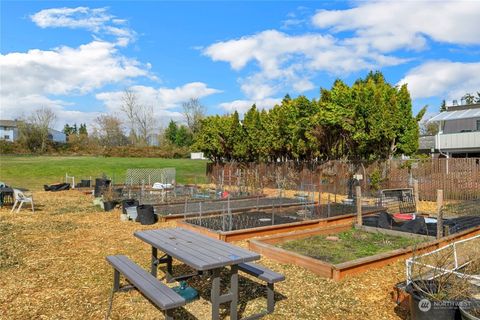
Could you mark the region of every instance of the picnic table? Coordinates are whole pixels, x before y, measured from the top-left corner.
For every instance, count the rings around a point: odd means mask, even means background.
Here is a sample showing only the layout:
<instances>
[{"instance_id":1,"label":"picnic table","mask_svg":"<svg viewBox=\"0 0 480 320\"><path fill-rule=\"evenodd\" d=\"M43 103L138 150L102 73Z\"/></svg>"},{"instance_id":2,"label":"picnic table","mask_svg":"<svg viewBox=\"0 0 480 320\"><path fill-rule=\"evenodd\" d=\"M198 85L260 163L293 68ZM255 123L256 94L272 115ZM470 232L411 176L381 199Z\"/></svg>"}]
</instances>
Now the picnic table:
<instances>
[{"instance_id":1,"label":"picnic table","mask_svg":"<svg viewBox=\"0 0 480 320\"><path fill-rule=\"evenodd\" d=\"M212 285L211 295L212 309L212 319L216 320L219 319L221 303L230 302L230 318L235 320L238 316L237 306L238 302L238 265L242 263L248 262L260 259L260 255L225 242L215 239L181 228L169 228L165 229L138 231L133 235L152 246L151 269L151 274L156 277L158 265L161 263L167 265L166 278L167 281L186 279L195 275L199 275L207 271L211 273ZM197 273L193 275L185 275L173 278L172 271L173 273L172 259L175 259L193 268ZM230 279L227 285L229 289L228 293L221 295L220 284L220 271L226 266L230 266ZM158 249L165 254L158 259Z\"/></svg>"}]
</instances>

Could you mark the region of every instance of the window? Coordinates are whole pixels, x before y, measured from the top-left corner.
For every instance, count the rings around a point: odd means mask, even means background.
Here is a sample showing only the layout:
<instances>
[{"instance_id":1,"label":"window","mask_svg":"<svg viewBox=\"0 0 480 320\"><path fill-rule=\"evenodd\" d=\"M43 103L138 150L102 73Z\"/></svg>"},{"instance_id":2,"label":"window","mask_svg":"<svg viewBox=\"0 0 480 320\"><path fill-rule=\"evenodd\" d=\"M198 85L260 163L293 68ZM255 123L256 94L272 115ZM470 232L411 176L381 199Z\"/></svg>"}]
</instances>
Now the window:
<instances>
[{"instance_id":1,"label":"window","mask_svg":"<svg viewBox=\"0 0 480 320\"><path fill-rule=\"evenodd\" d=\"M8 135L4 135L4 139L6 140L9 140L10 138L10 136Z\"/></svg>"},{"instance_id":2,"label":"window","mask_svg":"<svg viewBox=\"0 0 480 320\"><path fill-rule=\"evenodd\" d=\"M476 123L477 131L480 131L480 120L477 120Z\"/></svg>"}]
</instances>

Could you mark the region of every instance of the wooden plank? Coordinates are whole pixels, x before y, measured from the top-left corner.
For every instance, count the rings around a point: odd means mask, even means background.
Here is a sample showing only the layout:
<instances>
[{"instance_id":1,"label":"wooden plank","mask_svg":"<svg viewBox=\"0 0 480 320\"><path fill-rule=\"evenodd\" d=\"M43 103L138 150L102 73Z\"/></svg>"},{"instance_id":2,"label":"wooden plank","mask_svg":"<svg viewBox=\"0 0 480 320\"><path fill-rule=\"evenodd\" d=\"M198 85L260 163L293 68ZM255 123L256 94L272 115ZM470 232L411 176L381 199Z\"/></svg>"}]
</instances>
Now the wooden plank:
<instances>
[{"instance_id":1,"label":"wooden plank","mask_svg":"<svg viewBox=\"0 0 480 320\"><path fill-rule=\"evenodd\" d=\"M285 280L285 276L279 273L273 271L261 265L252 263L242 263L238 265L239 270L240 270L256 277L268 283L274 283Z\"/></svg>"},{"instance_id":2,"label":"wooden plank","mask_svg":"<svg viewBox=\"0 0 480 320\"><path fill-rule=\"evenodd\" d=\"M143 241L160 250L168 254L174 258L188 265L197 270L202 270L203 266L208 263L203 257L199 257L196 255L190 255L189 252L185 252L181 247L170 251L170 249L163 248L162 243L155 237L150 234L140 233L135 232L134 235Z\"/></svg>"},{"instance_id":3,"label":"wooden plank","mask_svg":"<svg viewBox=\"0 0 480 320\"><path fill-rule=\"evenodd\" d=\"M249 243L249 248L254 251L258 252L264 256L286 264L294 264L305 268L310 270L316 274L327 278L331 278L332 276L333 265L321 261L316 259L305 256L289 251L266 244L256 240L250 240Z\"/></svg>"},{"instance_id":4,"label":"wooden plank","mask_svg":"<svg viewBox=\"0 0 480 320\"><path fill-rule=\"evenodd\" d=\"M194 238L189 239L174 230L166 230L167 235L168 239L175 241L175 248L179 247L188 255L195 256L199 256L205 261L204 264L206 266L221 263L229 259L228 254L224 252L216 251L211 246L202 246L198 240ZM164 241L165 237L164 238L161 234L158 239L160 241ZM167 246L171 243L165 243L163 248L167 250L165 246ZM170 247L169 250L173 250Z\"/></svg>"},{"instance_id":5,"label":"wooden plank","mask_svg":"<svg viewBox=\"0 0 480 320\"><path fill-rule=\"evenodd\" d=\"M269 236L262 238L249 240L249 249L260 253L265 256L283 263L295 264L306 268L319 275L336 280L339 280L348 275L360 273L374 268L383 266L398 260L411 257L413 253L418 254L426 253L445 246L453 242L472 237L480 234L480 227L476 227L465 231L415 246L395 250L334 265L290 251L273 246L274 243L290 240L287 234ZM306 231L294 232L290 233L292 239L296 239L310 236L315 234L313 229ZM319 228L317 234L324 234L329 231L328 228Z\"/></svg>"},{"instance_id":6,"label":"wooden plank","mask_svg":"<svg viewBox=\"0 0 480 320\"><path fill-rule=\"evenodd\" d=\"M251 259L252 257L256 257L260 258L259 255L252 252L231 244L221 241L215 240L187 230L179 228L172 229L178 233L182 234L182 237L190 241L194 241L195 247L199 245L207 247L209 250L213 250L217 253L223 253L226 258L229 258L232 253L244 259Z\"/></svg>"},{"instance_id":7,"label":"wooden plank","mask_svg":"<svg viewBox=\"0 0 480 320\"><path fill-rule=\"evenodd\" d=\"M153 276L130 260L125 256L108 256L107 258L108 262L135 286L143 294L163 310L170 309L182 306L186 304L186 300L170 288L160 282Z\"/></svg>"},{"instance_id":8,"label":"wooden plank","mask_svg":"<svg viewBox=\"0 0 480 320\"><path fill-rule=\"evenodd\" d=\"M261 257L257 254L249 251L242 248L189 231L179 228L169 229L152 230L136 232L135 235L153 246L170 255L176 259L188 264L198 270L206 270L218 267L256 260Z\"/></svg>"}]
</instances>

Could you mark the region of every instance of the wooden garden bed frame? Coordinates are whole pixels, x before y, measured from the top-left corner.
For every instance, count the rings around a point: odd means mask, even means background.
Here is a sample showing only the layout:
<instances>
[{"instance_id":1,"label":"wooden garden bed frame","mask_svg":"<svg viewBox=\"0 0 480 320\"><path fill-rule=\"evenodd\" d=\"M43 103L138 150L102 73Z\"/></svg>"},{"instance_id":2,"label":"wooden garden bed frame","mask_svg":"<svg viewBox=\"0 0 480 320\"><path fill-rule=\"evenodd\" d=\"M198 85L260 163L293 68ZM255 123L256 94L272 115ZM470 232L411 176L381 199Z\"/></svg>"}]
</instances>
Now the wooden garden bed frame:
<instances>
[{"instance_id":1,"label":"wooden garden bed frame","mask_svg":"<svg viewBox=\"0 0 480 320\"><path fill-rule=\"evenodd\" d=\"M352 225L354 220L356 218L356 214L346 214L329 218L317 219L267 226L230 231L223 231L213 230L200 226L189 223L184 220L177 220L177 226L207 235L213 238L222 240L227 242L238 241L258 237L281 234L295 231L312 229L320 227L329 227L346 224ZM382 211L385 209L380 208L376 209L364 210L363 216L374 214Z\"/></svg>"},{"instance_id":2,"label":"wooden garden bed frame","mask_svg":"<svg viewBox=\"0 0 480 320\"><path fill-rule=\"evenodd\" d=\"M249 240L249 249L259 253L266 257L273 259L282 263L294 264L304 267L321 276L326 278L330 278L337 281L347 276L364 272L373 268L378 268L386 265L401 259L405 259L412 256L414 252L418 254L426 253L445 246L452 242L471 237L480 234L480 226L473 228L436 240L430 237L378 228L368 227L357 227L370 232L380 232L391 235L400 235L406 237L422 237L431 240L416 247L412 246L357 259L338 264L332 264L287 250L275 246L275 243L317 235L322 235L338 233L348 230L354 226L353 222L341 224L334 224L324 227L267 236L262 238Z\"/></svg>"},{"instance_id":3,"label":"wooden garden bed frame","mask_svg":"<svg viewBox=\"0 0 480 320\"><path fill-rule=\"evenodd\" d=\"M187 213L186 216L184 213L167 215L160 215L162 214L157 215L160 222L183 220L185 217L190 218L197 217L200 215L196 212L191 213ZM272 205L261 205L257 206L251 206L253 207L231 209L231 212L234 213L246 212L257 211L257 209L263 210L272 208ZM280 210L293 207L297 207L301 208L305 205L301 203L291 203L289 204L284 204L280 207L275 207L275 209ZM224 210L214 210L210 211L202 212L202 217L206 217L210 216L221 215ZM239 200L249 199L251 198L245 198Z\"/></svg>"}]
</instances>

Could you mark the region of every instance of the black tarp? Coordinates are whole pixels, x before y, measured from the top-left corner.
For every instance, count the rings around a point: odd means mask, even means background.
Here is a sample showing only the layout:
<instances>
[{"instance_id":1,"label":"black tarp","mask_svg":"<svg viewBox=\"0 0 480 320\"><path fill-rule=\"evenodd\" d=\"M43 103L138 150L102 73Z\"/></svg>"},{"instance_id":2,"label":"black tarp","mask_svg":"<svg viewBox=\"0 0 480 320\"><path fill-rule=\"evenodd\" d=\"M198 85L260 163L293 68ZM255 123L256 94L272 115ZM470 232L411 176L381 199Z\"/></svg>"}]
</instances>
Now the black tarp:
<instances>
[{"instance_id":1,"label":"black tarp","mask_svg":"<svg viewBox=\"0 0 480 320\"><path fill-rule=\"evenodd\" d=\"M44 186L44 190L46 191L50 191L54 192L58 191L69 190L70 188L70 184L68 183L59 183L61 184L45 185Z\"/></svg>"},{"instance_id":2,"label":"black tarp","mask_svg":"<svg viewBox=\"0 0 480 320\"><path fill-rule=\"evenodd\" d=\"M396 222L386 211L373 216L367 216L363 218L364 225L369 226L400 231L425 235L432 236L436 236L437 232L437 223L426 223L424 217L417 217L416 219L404 222ZM457 233L475 227L480 226L480 216L465 216L461 217L445 219L444 218L443 223L445 229L448 228L450 234Z\"/></svg>"}]
</instances>

